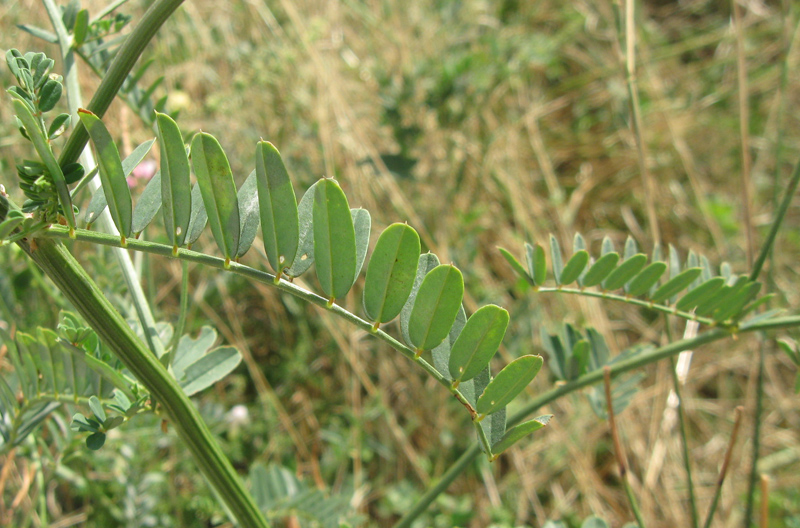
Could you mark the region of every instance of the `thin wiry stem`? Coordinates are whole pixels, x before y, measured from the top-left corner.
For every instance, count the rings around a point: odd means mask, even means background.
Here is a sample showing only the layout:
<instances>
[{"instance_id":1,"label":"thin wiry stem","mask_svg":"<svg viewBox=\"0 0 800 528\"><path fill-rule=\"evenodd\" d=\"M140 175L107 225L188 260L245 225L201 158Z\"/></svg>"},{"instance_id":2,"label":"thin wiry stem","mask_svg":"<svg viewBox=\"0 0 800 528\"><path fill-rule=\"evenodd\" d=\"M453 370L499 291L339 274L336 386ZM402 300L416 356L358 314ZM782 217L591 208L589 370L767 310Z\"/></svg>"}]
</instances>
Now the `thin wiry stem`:
<instances>
[{"instance_id":1,"label":"thin wiry stem","mask_svg":"<svg viewBox=\"0 0 800 528\"><path fill-rule=\"evenodd\" d=\"M743 407L739 406L735 409L735 416L733 428L726 453L716 484L715 493L704 524L704 528L710 528L711 523L718 504L722 488L732 456L741 422L743 411Z\"/></svg>"}]
</instances>

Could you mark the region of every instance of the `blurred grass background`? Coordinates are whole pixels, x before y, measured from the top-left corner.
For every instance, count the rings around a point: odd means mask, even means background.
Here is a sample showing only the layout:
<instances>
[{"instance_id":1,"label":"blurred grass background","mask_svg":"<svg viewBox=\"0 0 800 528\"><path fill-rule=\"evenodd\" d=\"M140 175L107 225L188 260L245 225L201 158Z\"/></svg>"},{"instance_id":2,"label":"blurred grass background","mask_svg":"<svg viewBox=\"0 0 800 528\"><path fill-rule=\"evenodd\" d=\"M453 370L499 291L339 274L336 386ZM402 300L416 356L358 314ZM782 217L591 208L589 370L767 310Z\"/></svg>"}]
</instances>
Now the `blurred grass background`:
<instances>
[{"instance_id":1,"label":"blurred grass background","mask_svg":"<svg viewBox=\"0 0 800 528\"><path fill-rule=\"evenodd\" d=\"M716 265L728 260L736 273L747 272L748 249L742 211L743 168L750 164L754 229L760 242L800 149L796 2L742 0L740 33L735 28L732 3L717 0L649 1L635 4L636 76L642 127L635 131L625 64L625 28L612 2L327 0L210 2L187 1L163 28L145 55L155 60L144 82L166 76L155 97L166 94L183 130L212 132L226 149L239 185L253 167L254 143L261 137L278 145L300 193L322 175L337 177L353 205L372 212L374 236L392 222L407 221L421 233L424 246L465 271L467 313L489 302L507 306L513 318L496 368L524 353L543 353L538 336L542 325L555 333L563 322L598 328L616 353L634 344L666 342L665 321L645 311L589 299L536 295L517 279L495 248L502 245L521 256L523 241L544 243L551 232L569 249L575 231L583 232L595 255L605 235L621 246L629 233L648 254L657 242L704 254ZM368 525L391 526L474 440L466 415L444 391L387 348L310 307L234 277L193 268L190 321L194 330L207 321L245 353L247 367L201 398L203 410L221 434L235 464L244 470L254 461L283 464L326 491L353 494L352 504ZM418 526L537 526L559 517L571 525L593 512L618 526L632 519L617 473L607 424L597 419L584 398L575 395L552 405L552 425L491 465L481 459L437 501ZM94 527L128 518L131 526L187 526L214 510L212 499L172 436L158 434L156 421L140 420L109 441L99 458L87 460L97 477L86 497L70 493L63 477L50 487L64 516L86 513ZM769 344L751 336L699 349L683 389L701 518L708 508L737 405L746 406L744 429L722 498L717 526L740 526L749 464L758 348ZM654 367L619 422L636 491L649 527L688 526L688 508L677 430L661 428L671 380L667 362ZM793 391L794 367L770 347L766 365L766 410L762 418L764 469L771 479L771 527L800 527L800 409ZM798 212L792 208L767 271L779 305L797 310ZM32 0L5 0L0 6L0 49L58 51L15 28L17 23L48 24L42 5ZM146 283L160 318L175 322L181 267L172 261L144 258ZM1 181L11 190L14 160L28 151L15 130L9 104L0 106ZM125 153L153 134L128 110L116 102L107 118ZM35 308L20 323L54 319L53 309ZM236 404L248 409L247 419L235 426L228 411ZM147 3L131 0L121 9L137 19ZM553 386L545 371L529 390L532 395ZM25 278L24 261L4 255L4 264ZM742 92L747 106L747 134L741 134ZM92 248L77 247L83 258L105 259ZM346 307L360 313L358 291L347 298ZM137 513L107 504L92 495L105 495ZM84 74L86 101L98 81ZM116 281L113 270L99 274L110 288ZM25 467L18 461L13 471L19 487ZM207 233L197 245L215 253ZM681 335L684 324L672 321L672 335ZM77 440L72 457L87 458ZM95 12L104 4L94 1L83 4ZM263 265L254 253L246 262Z\"/></svg>"}]
</instances>

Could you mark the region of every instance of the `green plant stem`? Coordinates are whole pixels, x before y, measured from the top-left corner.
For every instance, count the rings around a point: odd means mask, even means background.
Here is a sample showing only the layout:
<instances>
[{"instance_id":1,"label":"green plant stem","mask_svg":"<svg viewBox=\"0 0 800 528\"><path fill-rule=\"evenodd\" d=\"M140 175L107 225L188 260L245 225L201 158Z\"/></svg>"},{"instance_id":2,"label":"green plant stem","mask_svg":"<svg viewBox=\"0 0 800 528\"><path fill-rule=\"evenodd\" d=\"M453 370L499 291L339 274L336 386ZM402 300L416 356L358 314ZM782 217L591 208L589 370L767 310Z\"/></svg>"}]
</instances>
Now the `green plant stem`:
<instances>
[{"instance_id":1,"label":"green plant stem","mask_svg":"<svg viewBox=\"0 0 800 528\"><path fill-rule=\"evenodd\" d=\"M756 402L753 419L753 428L751 440L751 456L745 517L745 526L749 527L752 519L755 506L755 495L758 478L758 463L760 452L760 438L763 407L764 386L765 352L766 343L762 343L759 347L759 361L756 385Z\"/></svg>"},{"instance_id":2,"label":"green plant stem","mask_svg":"<svg viewBox=\"0 0 800 528\"><path fill-rule=\"evenodd\" d=\"M658 348L649 350L620 362L611 365L611 373L613 377L678 354L685 350L695 349L700 346L734 335L730 332L719 327L703 333L693 338L683 339ZM481 452L480 446L476 443L465 452L461 456L442 476L436 485L428 489L414 506L393 528L408 528L418 516L419 517L436 498L441 493L462 473ZM530 401L508 419L508 428L513 427L548 404L578 390L603 380L603 369L598 369L541 394ZM770 319L756 323L741 330L741 332L766 331L800 326L800 316L791 316Z\"/></svg>"},{"instance_id":3,"label":"green plant stem","mask_svg":"<svg viewBox=\"0 0 800 528\"><path fill-rule=\"evenodd\" d=\"M710 528L721 494L721 490L725 479L737 438L743 412L742 406L735 408L735 417L734 424L730 439L719 475L716 482L715 493L704 524L704 528Z\"/></svg>"},{"instance_id":4,"label":"green plant stem","mask_svg":"<svg viewBox=\"0 0 800 528\"><path fill-rule=\"evenodd\" d=\"M20 241L19 245L36 262L123 363L150 392L163 407L181 438L189 448L201 471L241 525L248 528L265 528L269 525L192 403L174 379L136 336L124 320L60 241L39 238L34 249L28 242ZM0 200L0 210L4 200Z\"/></svg>"},{"instance_id":5,"label":"green plant stem","mask_svg":"<svg viewBox=\"0 0 800 528\"><path fill-rule=\"evenodd\" d=\"M146 46L161 26L178 7L182 4L183 0L155 0L142 17L137 25L127 37L117 53L114 60L94 95L87 108L99 117L103 116ZM78 159L89 138L88 134L84 126L79 123L70 136L59 158L59 162L62 167Z\"/></svg>"},{"instance_id":6,"label":"green plant stem","mask_svg":"<svg viewBox=\"0 0 800 528\"><path fill-rule=\"evenodd\" d=\"M784 219L798 186L800 183L800 161L795 166L792 177L784 193L784 197L773 221L768 235L760 252L755 262L749 278L752 281L756 281L759 275L775 241L777 233Z\"/></svg>"},{"instance_id":7,"label":"green plant stem","mask_svg":"<svg viewBox=\"0 0 800 528\"><path fill-rule=\"evenodd\" d=\"M145 252L171 258L177 258L185 262L192 262L234 273L276 288L333 313L357 327L366 331L380 339L409 359L416 363L439 383L445 387L467 407L468 399L457 389L453 388L451 382L442 375L436 368L423 358L417 356L416 351L405 345L382 330L373 330L373 324L359 317L336 304L329 305L329 299L311 292L283 279L275 283L275 275L232 261L226 265L225 259L181 248L173 255L173 246L135 239L128 239L126 245L127 249ZM75 234L76 240L115 247L120 247L120 239L109 234L78 229ZM54 225L36 235L47 238L67 238L69 234L64 226ZM473 408L468 408L472 416L475 412Z\"/></svg>"},{"instance_id":8,"label":"green plant stem","mask_svg":"<svg viewBox=\"0 0 800 528\"><path fill-rule=\"evenodd\" d=\"M539 293L563 293L623 302L657 311L669 315L674 315L689 320L695 321L701 324L712 326L721 324L713 319L705 317L701 317L689 312L676 310L676 308L660 304L657 304L647 300L634 298L626 295L621 295L610 293L606 291L594 291L581 288L547 287L540 287L535 290Z\"/></svg>"},{"instance_id":9,"label":"green plant stem","mask_svg":"<svg viewBox=\"0 0 800 528\"><path fill-rule=\"evenodd\" d=\"M149 348L158 358L163 354L164 348L158 336L155 320L146 297L143 291L135 268L128 253L122 248L113 249L129 292ZM61 12L56 6L53 0L42 0L45 6L57 36L63 62L63 69L65 81L67 88L67 97L70 113L74 116L82 105L82 99L78 73L74 58L74 51L72 47L72 40L61 18ZM104 231L116 236L120 235L111 219L109 210L105 209L101 215L98 223ZM87 172L95 170L97 166L96 162L89 148L84 148L81 157L81 161ZM95 191L101 186L96 177L89 181L89 188ZM80 124L80 120L75 120L75 124Z\"/></svg>"}]
</instances>

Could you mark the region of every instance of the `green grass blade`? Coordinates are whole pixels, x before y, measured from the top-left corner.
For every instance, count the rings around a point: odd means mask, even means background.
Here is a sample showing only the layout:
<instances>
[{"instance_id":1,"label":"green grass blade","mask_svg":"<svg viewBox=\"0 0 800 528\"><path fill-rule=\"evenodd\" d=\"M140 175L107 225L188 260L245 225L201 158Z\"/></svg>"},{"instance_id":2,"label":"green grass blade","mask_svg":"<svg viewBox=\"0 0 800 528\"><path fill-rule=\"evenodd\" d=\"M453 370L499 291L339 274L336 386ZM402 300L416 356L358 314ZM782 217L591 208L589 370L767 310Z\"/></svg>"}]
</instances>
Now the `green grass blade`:
<instances>
[{"instance_id":1,"label":"green grass blade","mask_svg":"<svg viewBox=\"0 0 800 528\"><path fill-rule=\"evenodd\" d=\"M345 296L352 286L357 263L357 254L354 225L347 198L338 183L331 179L323 179L315 189L313 212L314 255L316 271L322 290L331 301Z\"/></svg>"},{"instance_id":2,"label":"green grass blade","mask_svg":"<svg viewBox=\"0 0 800 528\"><path fill-rule=\"evenodd\" d=\"M513 361L502 370L498 374L489 384L478 399L476 409L479 414L484 415L492 414L512 401L535 377L542 367L543 361L542 356L525 355Z\"/></svg>"},{"instance_id":3,"label":"green grass blade","mask_svg":"<svg viewBox=\"0 0 800 528\"><path fill-rule=\"evenodd\" d=\"M439 265L425 276L418 291L409 320L409 336L412 346L418 351L429 350L441 343L448 334L453 325L463 297L464 286L462 274L458 269L451 265Z\"/></svg>"},{"instance_id":4,"label":"green grass blade","mask_svg":"<svg viewBox=\"0 0 800 528\"><path fill-rule=\"evenodd\" d=\"M210 226L218 247L227 261L235 256L238 248L240 231L239 209L236 189L228 160L220 144L212 135L201 132L194 136L191 146L192 158L192 166L197 177Z\"/></svg>"},{"instance_id":5,"label":"green grass blade","mask_svg":"<svg viewBox=\"0 0 800 528\"><path fill-rule=\"evenodd\" d=\"M81 121L87 130L98 155L98 163L100 178L111 216L123 239L131 236L132 216L132 202L130 190L124 172L121 159L115 143L107 129L100 119L95 114L82 109L77 112Z\"/></svg>"},{"instance_id":6,"label":"green grass blade","mask_svg":"<svg viewBox=\"0 0 800 528\"><path fill-rule=\"evenodd\" d=\"M187 235L192 211L191 197L190 166L188 157L181 132L176 122L168 115L156 112L156 122L158 133L161 156L161 196L163 216L168 239L175 249L183 245Z\"/></svg>"},{"instance_id":7,"label":"green grass blade","mask_svg":"<svg viewBox=\"0 0 800 528\"><path fill-rule=\"evenodd\" d=\"M364 309L369 320L379 323L385 323L395 318L400 312L408 299L414 284L421 247L419 236L415 230L406 224L395 223L384 230L378 238L367 268L364 289Z\"/></svg>"},{"instance_id":8,"label":"green grass blade","mask_svg":"<svg viewBox=\"0 0 800 528\"><path fill-rule=\"evenodd\" d=\"M264 247L271 267L278 274L287 268L291 268L295 261L300 243L300 229L296 196L287 170L278 150L271 142L259 141L256 150L256 168L260 214Z\"/></svg>"}]
</instances>

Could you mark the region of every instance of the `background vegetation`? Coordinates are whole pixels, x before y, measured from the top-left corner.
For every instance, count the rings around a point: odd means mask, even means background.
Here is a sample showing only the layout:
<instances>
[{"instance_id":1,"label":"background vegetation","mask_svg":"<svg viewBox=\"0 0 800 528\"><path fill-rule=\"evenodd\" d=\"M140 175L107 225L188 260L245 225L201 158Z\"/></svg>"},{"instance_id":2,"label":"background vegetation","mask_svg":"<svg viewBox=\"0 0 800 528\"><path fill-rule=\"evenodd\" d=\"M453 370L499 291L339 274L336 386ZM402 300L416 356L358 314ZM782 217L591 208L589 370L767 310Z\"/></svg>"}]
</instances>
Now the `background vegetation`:
<instances>
[{"instance_id":1,"label":"background vegetation","mask_svg":"<svg viewBox=\"0 0 800 528\"><path fill-rule=\"evenodd\" d=\"M533 294L513 273L495 246L521 253L523 241L545 242L549 232L570 248L573 232L581 231L595 254L604 235L621 245L630 233L648 254L657 242L704 254L716 265L728 260L736 273L748 270L747 222L743 222L742 173L749 174L753 195L751 217L758 239L800 150L797 15L792 2L742 2L739 32L730 3L700 0L638 3L635 24L640 128L634 127L625 64L625 33L613 2L328 0L217 2L190 0L166 23L146 57L154 59L144 85L164 74L155 96L167 94L184 130L202 129L219 137L240 185L253 165L253 145L260 136L277 144L300 192L322 175L336 175L354 205L371 210L376 234L392 222L406 220L420 232L425 247L460 266L465 275L467 312L490 301L507 307L513 316L501 355L506 362L524 353L542 353L540 327L554 333L566 322L597 328L616 353L636 343L659 343L685 330L645 310L582 298ZM198 269L192 273L191 326L210 323L245 355L246 366L197 401L239 469L256 462L286 466L307 484L348 498L361 519L389 527L473 440L464 413L453 412L448 393L411 369L405 359L311 307L259 285ZM574 396L552 405L550 426L491 465L482 458L435 503L418 526L540 526L549 518L572 524L594 512L617 526L632 519L615 465L607 424L596 417L585 398ZM740 526L749 465L758 347L766 347L766 409L762 417L762 469L771 477L770 527L800 527L800 411L794 391L795 366L768 342L747 336L696 351L683 392L700 512L707 509L738 405L745 406L744 428L721 500L718 526ZM52 526L203 526L222 517L171 431L162 432L156 420L136 419L91 459L75 433L43 433L69 445L46 479L46 498L61 515ZM619 422L636 490L648 526L688 526L688 510L677 428L663 425L671 381L669 362L651 368ZM0 319L3 326L56 325L59 296L40 302L52 290L19 254L0 252L0 289L11 320ZM779 305L797 310L798 213L791 209L767 272ZM139 255L149 295L162 319L176 319L181 265ZM43 44L16 28L17 23L47 24L42 6L33 0L0 3L0 49L42 50ZM12 509L33 509L27 494L38 475L12 453L2 460L0 525ZM0 171L8 188L14 164L27 151L15 128L10 104L0 105ZM118 101L105 120L112 130L122 131L121 154L155 134ZM124 304L124 289L113 266L97 266L99 282ZM109 256L88 246L77 248L81 259L107 262ZM137 19L147 3L131 0L121 9ZM543 373L529 390L533 393L549 388L554 380ZM88 98L97 82L84 66L84 92ZM12 78L4 69L0 79L8 87ZM207 234L197 244L214 245Z\"/></svg>"}]
</instances>

